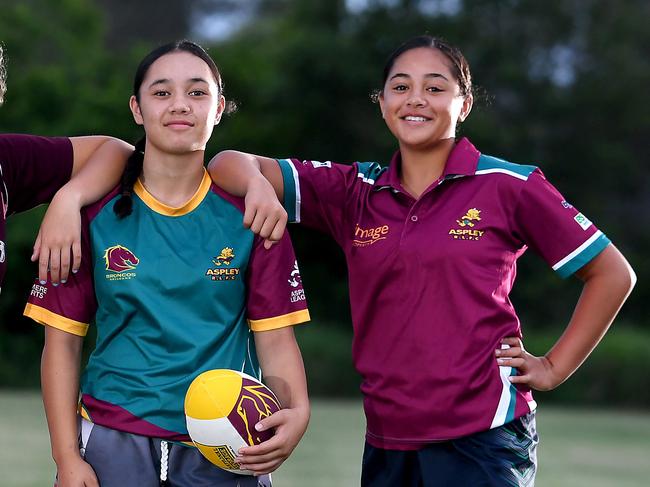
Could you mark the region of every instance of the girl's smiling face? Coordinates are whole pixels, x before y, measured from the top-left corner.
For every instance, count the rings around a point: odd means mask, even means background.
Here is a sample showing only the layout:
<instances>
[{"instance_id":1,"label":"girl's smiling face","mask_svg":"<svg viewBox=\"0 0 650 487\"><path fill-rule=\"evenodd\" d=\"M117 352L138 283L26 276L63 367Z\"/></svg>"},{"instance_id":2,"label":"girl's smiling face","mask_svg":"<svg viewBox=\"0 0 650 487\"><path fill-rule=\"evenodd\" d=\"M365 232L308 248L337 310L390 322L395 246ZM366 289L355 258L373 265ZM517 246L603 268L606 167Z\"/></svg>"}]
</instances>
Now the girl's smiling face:
<instances>
[{"instance_id":1,"label":"girl's smiling face","mask_svg":"<svg viewBox=\"0 0 650 487\"><path fill-rule=\"evenodd\" d=\"M388 127L397 139L402 149L426 150L443 140L455 138L457 124L465 120L471 109L473 100L471 95L461 95L458 81L452 72L448 58L437 48L421 47L405 51L394 62L379 98L382 115Z\"/></svg>"},{"instance_id":2,"label":"girl's smiling face","mask_svg":"<svg viewBox=\"0 0 650 487\"><path fill-rule=\"evenodd\" d=\"M133 95L130 100L130 106L136 123L144 126L146 132L148 149L153 147L165 153L182 154L204 149L214 127L218 123L223 112L225 101L218 88L217 83L208 65L200 58L188 52L182 51L173 51L158 58L149 68L140 87L138 99Z\"/></svg>"}]
</instances>

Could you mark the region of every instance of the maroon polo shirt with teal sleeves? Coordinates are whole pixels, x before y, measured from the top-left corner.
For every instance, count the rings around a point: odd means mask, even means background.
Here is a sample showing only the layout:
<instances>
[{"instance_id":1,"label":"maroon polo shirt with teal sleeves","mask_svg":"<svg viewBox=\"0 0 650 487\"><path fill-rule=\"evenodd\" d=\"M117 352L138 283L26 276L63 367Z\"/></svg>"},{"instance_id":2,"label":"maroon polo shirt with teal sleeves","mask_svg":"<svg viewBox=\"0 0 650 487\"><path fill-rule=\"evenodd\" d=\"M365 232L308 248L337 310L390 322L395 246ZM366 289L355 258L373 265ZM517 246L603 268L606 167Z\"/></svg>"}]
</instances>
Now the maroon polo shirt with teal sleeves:
<instances>
[{"instance_id":1,"label":"maroon polo shirt with teal sleeves","mask_svg":"<svg viewBox=\"0 0 650 487\"><path fill-rule=\"evenodd\" d=\"M49 202L59 188L69 180L73 165L73 149L69 138L54 138L15 134L0 134L0 200L2 213L0 217L0 287L6 271L6 236L5 222L8 215L28 210L43 203Z\"/></svg>"},{"instance_id":2,"label":"maroon polo shirt with teal sleeves","mask_svg":"<svg viewBox=\"0 0 650 487\"><path fill-rule=\"evenodd\" d=\"M400 153L396 154L387 170L374 163L356 163L350 166L317 161L279 160L284 180L285 206L292 220L329 233L344 250L349 271L350 298L354 330L353 361L362 378L368 442L377 448L415 450L430 442L455 438L497 427L533 410L536 406L529 389L512 385L507 378L516 371L497 365L494 352L503 337L521 335L520 323L509 297L516 273L516 261L529 246L563 277L568 276L590 261L609 244L609 240L547 181L538 167L515 164L482 154L466 139L460 140L451 153L443 174L416 201L399 184Z\"/></svg>"}]
</instances>

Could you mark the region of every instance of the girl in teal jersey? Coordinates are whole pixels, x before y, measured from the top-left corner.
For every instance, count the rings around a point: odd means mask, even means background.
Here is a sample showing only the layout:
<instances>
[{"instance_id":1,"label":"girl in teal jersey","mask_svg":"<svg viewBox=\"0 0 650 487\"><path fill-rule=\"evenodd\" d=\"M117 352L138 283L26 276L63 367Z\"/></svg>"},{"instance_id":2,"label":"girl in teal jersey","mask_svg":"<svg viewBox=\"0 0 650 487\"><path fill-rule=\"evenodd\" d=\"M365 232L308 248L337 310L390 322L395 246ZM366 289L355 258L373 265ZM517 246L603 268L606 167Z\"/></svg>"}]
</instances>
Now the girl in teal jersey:
<instances>
[{"instance_id":1,"label":"girl in teal jersey","mask_svg":"<svg viewBox=\"0 0 650 487\"><path fill-rule=\"evenodd\" d=\"M25 313L47 327L42 363L42 388L59 487L90 486L157 485L159 481L173 485L267 486L263 478L239 476L210 465L197 450L175 443L188 440L182 407L183 395L193 377L209 368L239 368L255 373L258 360L266 380L285 408L268 418L276 433L266 444L269 451L250 468L261 475L275 470L293 450L307 427L309 408L303 364L291 326L309 319L303 297L286 279L298 270L288 239L280 252L266 252L249 231L227 218L240 220L237 204L211 186L203 165L205 145L226 107L218 68L204 50L194 43L183 41L158 48L145 57L137 70L130 105L135 120L146 131L129 160L121 186L85 212L86 247L81 269L64 287L43 286L33 293ZM81 380L83 425L93 424L89 439L81 435L83 450L79 450L77 406L80 386L79 371L82 338L95 315L99 341ZM212 278L224 269L217 256L228 248L229 279ZM116 264L109 250L119 248L126 251L121 263ZM254 344L249 338L246 317L254 334ZM218 246L212 244L215 238L224 238Z\"/></svg>"},{"instance_id":2,"label":"girl in teal jersey","mask_svg":"<svg viewBox=\"0 0 650 487\"><path fill-rule=\"evenodd\" d=\"M352 314L355 331L353 357L363 380L364 404L368 425L361 483L369 487L454 485L477 486L533 485L536 466L535 405L529 389L550 390L562 383L577 369L601 339L634 285L635 275L623 256L586 218L565 201L534 166L520 166L480 154L466 139L456 140L457 126L469 116L473 101L470 67L459 50L440 40L423 35L405 42L388 58L378 99L382 116L400 146L388 171L367 163L356 163L353 167L327 162L271 159L235 152L220 153L212 163L211 176L230 192L247 196L245 225L271 241L281 237L287 218L276 199L284 200L291 219L328 232L343 247L349 270ZM527 354L519 337L519 322L507 296L514 280L514 263L529 245L541 254L561 276L575 273L585 285L564 334L544 357ZM246 449L243 463L265 450L260 446Z\"/></svg>"}]
</instances>

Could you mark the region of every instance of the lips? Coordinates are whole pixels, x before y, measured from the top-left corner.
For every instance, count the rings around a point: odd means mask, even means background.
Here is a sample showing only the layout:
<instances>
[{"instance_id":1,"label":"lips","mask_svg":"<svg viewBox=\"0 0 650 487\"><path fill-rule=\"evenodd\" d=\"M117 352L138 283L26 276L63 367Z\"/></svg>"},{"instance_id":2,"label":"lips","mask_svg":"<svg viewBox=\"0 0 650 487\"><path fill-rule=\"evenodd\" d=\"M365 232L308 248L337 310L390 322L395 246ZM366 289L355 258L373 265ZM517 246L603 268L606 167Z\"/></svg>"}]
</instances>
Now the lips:
<instances>
[{"instance_id":1,"label":"lips","mask_svg":"<svg viewBox=\"0 0 650 487\"><path fill-rule=\"evenodd\" d=\"M192 127L195 125L194 124L186 120L173 120L165 123L164 126L168 127L183 126Z\"/></svg>"}]
</instances>

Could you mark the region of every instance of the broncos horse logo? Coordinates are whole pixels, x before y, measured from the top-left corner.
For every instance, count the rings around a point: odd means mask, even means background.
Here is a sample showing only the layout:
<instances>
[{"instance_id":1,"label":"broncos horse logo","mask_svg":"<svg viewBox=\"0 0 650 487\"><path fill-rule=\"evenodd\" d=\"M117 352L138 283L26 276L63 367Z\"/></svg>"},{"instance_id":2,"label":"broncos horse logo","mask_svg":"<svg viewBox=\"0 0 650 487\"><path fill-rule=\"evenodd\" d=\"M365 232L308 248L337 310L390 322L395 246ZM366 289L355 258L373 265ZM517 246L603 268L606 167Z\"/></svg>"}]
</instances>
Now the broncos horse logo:
<instances>
[{"instance_id":1,"label":"broncos horse logo","mask_svg":"<svg viewBox=\"0 0 650 487\"><path fill-rule=\"evenodd\" d=\"M119 273L125 271L134 269L139 264L139 260L132 251L127 248L120 245L116 245L106 249L104 256L106 268L108 270Z\"/></svg>"},{"instance_id":2,"label":"broncos horse logo","mask_svg":"<svg viewBox=\"0 0 650 487\"><path fill-rule=\"evenodd\" d=\"M462 227L468 226L470 227L474 227L474 223L471 221L479 221L481 220L480 216L481 210L475 209L477 208L473 208L468 210L466 214L459 220L457 220L458 225Z\"/></svg>"},{"instance_id":3,"label":"broncos horse logo","mask_svg":"<svg viewBox=\"0 0 650 487\"><path fill-rule=\"evenodd\" d=\"M235 257L235 255L232 248L226 247L221 251L220 255L213 258L213 263L217 266L225 265L229 265Z\"/></svg>"}]
</instances>

